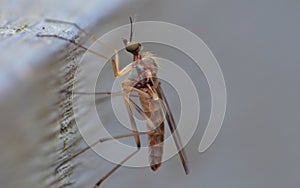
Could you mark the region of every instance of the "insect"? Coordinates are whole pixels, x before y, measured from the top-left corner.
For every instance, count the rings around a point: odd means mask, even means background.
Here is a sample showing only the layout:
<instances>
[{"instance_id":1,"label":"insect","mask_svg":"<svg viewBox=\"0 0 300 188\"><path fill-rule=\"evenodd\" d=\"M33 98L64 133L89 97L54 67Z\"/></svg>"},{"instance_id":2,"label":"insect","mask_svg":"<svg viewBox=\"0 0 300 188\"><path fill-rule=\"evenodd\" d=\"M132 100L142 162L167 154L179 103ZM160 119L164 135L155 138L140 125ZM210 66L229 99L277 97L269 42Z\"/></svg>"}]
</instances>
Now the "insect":
<instances>
[{"instance_id":1,"label":"insect","mask_svg":"<svg viewBox=\"0 0 300 188\"><path fill-rule=\"evenodd\" d=\"M128 156L112 169L95 184L93 188L98 188L102 182L106 179L139 151L141 146L140 137L142 135L148 135L149 157L149 163L152 170L157 171L161 165L163 153L165 128L165 121L166 121L171 132L182 164L185 172L187 175L189 172L185 154L179 134L176 129L176 125L168 103L163 91L158 76L157 78L158 68L155 57L149 53L141 53L142 46L141 43L133 41L133 35L134 31L133 20L130 16L130 21L131 27L129 40L123 38L123 41L126 51L133 56L133 61L122 69L120 69L120 59L118 53L118 51L100 42L93 36L89 34L77 25L73 23L55 20L47 20L45 21L59 23L70 24L74 26L82 32L89 36L90 39L99 43L105 47L114 50L114 58L109 58L97 52L91 50L78 43L73 40L62 37L58 35L46 34L38 34L37 37L52 37L67 41L94 54L111 62L114 76L116 77L120 77L128 74L129 76L122 81L122 91L120 96L123 97L131 125L132 131L130 134L121 135L108 138L100 139L90 146L77 153L73 156L60 164L57 168L81 154L83 153L95 145L112 139L118 139L128 137L133 137L136 145L136 150ZM146 123L148 132L139 132L133 115L133 109L137 112ZM85 94L106 95L115 94L111 92L97 92L95 93L73 93L76 94ZM140 102L140 106L133 101L131 96L137 96Z\"/></svg>"}]
</instances>

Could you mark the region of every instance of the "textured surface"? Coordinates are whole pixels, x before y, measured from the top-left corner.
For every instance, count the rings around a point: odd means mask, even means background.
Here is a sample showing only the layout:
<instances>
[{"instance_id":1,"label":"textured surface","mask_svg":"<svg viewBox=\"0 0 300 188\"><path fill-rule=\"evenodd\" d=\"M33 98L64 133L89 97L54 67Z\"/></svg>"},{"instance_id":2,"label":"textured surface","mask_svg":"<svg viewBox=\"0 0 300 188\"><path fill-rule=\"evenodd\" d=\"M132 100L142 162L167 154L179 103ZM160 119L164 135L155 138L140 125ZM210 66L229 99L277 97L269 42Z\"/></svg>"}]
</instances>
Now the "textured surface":
<instances>
[{"instance_id":1,"label":"textured surface","mask_svg":"<svg viewBox=\"0 0 300 188\"><path fill-rule=\"evenodd\" d=\"M117 25L125 8L130 5L130 1L72 1L45 1L41 2L32 0L30 1L2 1L0 13L0 55L1 59L0 66L0 117L1 121L0 132L1 139L0 146L1 151L0 162L0 176L1 187L65 187L70 186L81 187L86 183L85 178L79 183L71 176L77 163L68 164L55 171L55 169L61 160L79 149L80 138L74 120L70 95L61 94L59 91L63 89L71 89L74 83L74 75L79 61L78 57L83 51L63 41L55 39L37 38L36 33L55 34L68 38L75 39L82 44L85 40L74 27L62 24L45 23L43 19L48 18L57 19L75 22L85 28L96 28L95 23L102 22L103 31L115 24L107 20L115 20Z\"/></svg>"}]
</instances>

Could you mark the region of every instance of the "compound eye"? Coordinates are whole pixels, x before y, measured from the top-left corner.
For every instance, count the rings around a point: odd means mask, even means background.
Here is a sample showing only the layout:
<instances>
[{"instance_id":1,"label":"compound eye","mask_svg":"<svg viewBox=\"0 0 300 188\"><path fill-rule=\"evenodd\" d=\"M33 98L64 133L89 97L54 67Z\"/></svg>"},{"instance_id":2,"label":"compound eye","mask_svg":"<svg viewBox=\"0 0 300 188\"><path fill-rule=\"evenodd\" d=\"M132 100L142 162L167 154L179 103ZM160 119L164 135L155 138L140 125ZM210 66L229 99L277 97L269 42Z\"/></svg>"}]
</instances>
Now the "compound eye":
<instances>
[{"instance_id":1,"label":"compound eye","mask_svg":"<svg viewBox=\"0 0 300 188\"><path fill-rule=\"evenodd\" d=\"M126 50L131 53L135 53L139 52L140 48L141 48L141 44L139 43L133 42L129 42L126 46Z\"/></svg>"}]
</instances>

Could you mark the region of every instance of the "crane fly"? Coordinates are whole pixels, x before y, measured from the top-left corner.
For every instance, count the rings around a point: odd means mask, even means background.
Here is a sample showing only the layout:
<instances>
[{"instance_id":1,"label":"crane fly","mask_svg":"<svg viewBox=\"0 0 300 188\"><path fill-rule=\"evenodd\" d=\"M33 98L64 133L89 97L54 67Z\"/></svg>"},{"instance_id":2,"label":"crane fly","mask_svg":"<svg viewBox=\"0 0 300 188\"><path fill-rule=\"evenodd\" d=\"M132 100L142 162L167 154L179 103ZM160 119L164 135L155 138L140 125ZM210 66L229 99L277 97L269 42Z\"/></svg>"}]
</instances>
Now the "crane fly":
<instances>
[{"instance_id":1,"label":"crane fly","mask_svg":"<svg viewBox=\"0 0 300 188\"><path fill-rule=\"evenodd\" d=\"M67 41L95 55L105 59L111 62L114 76L119 77L129 74L129 76L122 81L122 90L120 93L108 92L97 92L93 93L83 92L72 93L75 94L90 95L107 95L120 94L124 101L131 125L132 131L130 134L121 135L108 138L104 138L100 139L90 146L82 150L58 165L57 170L59 168L69 161L88 150L95 145L109 140L130 137L134 138L136 146L136 150L119 163L97 182L94 186L94 188L98 188L102 182L108 178L113 173L140 150L141 146L140 139L140 135L148 135L149 157L150 166L153 171L157 171L162 162L165 127L165 120L166 120L173 137L179 156L185 172L187 174L189 173L185 154L179 134L176 129L176 125L168 103L163 91L158 76L157 78L158 67L155 57L150 53L141 53L142 46L141 43L133 41L133 35L134 31L133 24L133 20L130 16L130 21L131 27L129 40L123 39L126 51L133 56L133 61L122 69L120 69L120 58L117 50L97 40L94 36L90 35L76 24L69 22L47 19L46 22L52 22L56 23L69 24L75 27L88 36L92 40L107 48L108 48L114 51L114 58L109 58L97 52L87 48L73 40L62 37L58 35L48 34L37 34L38 37L52 37ZM133 109L137 112L146 123L148 132L139 132L133 115ZM140 106L133 101L131 96L135 96L139 98Z\"/></svg>"}]
</instances>

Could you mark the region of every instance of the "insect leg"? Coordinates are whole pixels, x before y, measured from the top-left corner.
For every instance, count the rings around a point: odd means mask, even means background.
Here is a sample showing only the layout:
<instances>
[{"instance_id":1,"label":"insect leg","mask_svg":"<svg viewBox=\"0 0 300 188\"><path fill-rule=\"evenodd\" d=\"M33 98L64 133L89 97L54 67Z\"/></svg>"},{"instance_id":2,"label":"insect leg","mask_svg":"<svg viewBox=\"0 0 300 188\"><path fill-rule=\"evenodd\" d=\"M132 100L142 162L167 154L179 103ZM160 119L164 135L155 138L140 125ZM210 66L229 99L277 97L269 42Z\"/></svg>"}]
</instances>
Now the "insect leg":
<instances>
[{"instance_id":1,"label":"insect leg","mask_svg":"<svg viewBox=\"0 0 300 188\"><path fill-rule=\"evenodd\" d=\"M56 38L67 41L81 48L86 50L95 55L108 60L111 61L113 69L114 75L115 77L119 77L125 74L131 70L132 70L132 65L131 63L125 67L121 70L120 69L120 60L119 55L117 50L104 43L100 42L102 41L97 40L97 38L92 35L88 34L88 32L87 32L76 24L71 22L62 21L58 20L46 19L45 21L47 22L60 23L72 25L88 36L91 40L96 42L104 47L109 49L113 51L114 53L115 58L109 58L101 54L87 48L79 44L73 40L62 37L58 35L52 34L38 34L35 36L40 37L51 37Z\"/></svg>"},{"instance_id":2,"label":"insect leg","mask_svg":"<svg viewBox=\"0 0 300 188\"><path fill-rule=\"evenodd\" d=\"M120 135L118 136L100 139L91 145L83 149L71 157L64 161L59 165L56 167L56 171L62 166L73 159L80 155L99 143L104 142L110 140L124 138L134 136L138 147L140 147L140 140L138 136L140 133L140 135L147 134L147 132L138 132L137 129L136 124L133 118L131 109L130 108L128 104L125 99L125 104L128 111L129 116L132 124L132 127L133 133L129 134ZM121 91L117 92L74 92L73 93L73 94L86 95L113 95L122 96L125 94ZM61 93L72 93L71 91L62 90ZM129 96L137 97L137 95L130 94Z\"/></svg>"},{"instance_id":3,"label":"insect leg","mask_svg":"<svg viewBox=\"0 0 300 188\"><path fill-rule=\"evenodd\" d=\"M66 38L55 34L39 34L41 33L36 34L37 37L41 37L56 38L66 41L75 45L97 56L105 59L112 62L113 72L115 77L119 77L123 75L132 70L132 63L129 64L121 70L120 69L120 60L119 55L117 50L114 50L115 58L115 59L107 57L101 54L82 45L71 39Z\"/></svg>"},{"instance_id":4,"label":"insect leg","mask_svg":"<svg viewBox=\"0 0 300 188\"><path fill-rule=\"evenodd\" d=\"M131 105L129 102L130 99L126 96L128 95L125 95L123 96L127 112L128 112L129 118L131 123L132 131L133 133L130 135L134 136L137 147L137 150L133 152L133 153L128 156L111 170L104 176L95 184L94 188L98 188L103 181L105 180L119 168L128 160L132 157L139 151L141 146L140 144L140 140L139 135L142 134L148 134L147 132L139 133L137 130L136 122L135 121L133 116L132 111L130 107ZM127 136L129 135L125 135L123 136Z\"/></svg>"},{"instance_id":5,"label":"insect leg","mask_svg":"<svg viewBox=\"0 0 300 188\"><path fill-rule=\"evenodd\" d=\"M106 44L101 42L102 41L97 40L97 38L89 33L83 29L77 24L72 22L70 22L59 20L49 19L45 19L45 22L49 22L56 23L65 24L73 26L83 33L87 36L88 36L90 40L94 41L103 46L109 49L114 50L115 50L115 49Z\"/></svg>"},{"instance_id":6,"label":"insect leg","mask_svg":"<svg viewBox=\"0 0 300 188\"><path fill-rule=\"evenodd\" d=\"M140 149L141 148L137 148L137 150L132 153L128 156L122 161L117 165L110 171L104 176L95 184L94 188L99 188L100 184L105 180L119 168L128 160L136 154Z\"/></svg>"},{"instance_id":7,"label":"insect leg","mask_svg":"<svg viewBox=\"0 0 300 188\"><path fill-rule=\"evenodd\" d=\"M82 154L98 144L101 143L111 140L120 139L130 137L134 137L138 135L142 135L149 134L149 132L132 132L134 133L125 134L111 137L103 138L100 139L95 142L89 146L88 146L77 153L71 157L60 163L55 169L55 171L59 171L57 170L68 162L72 160L78 156Z\"/></svg>"},{"instance_id":8,"label":"insect leg","mask_svg":"<svg viewBox=\"0 0 300 188\"><path fill-rule=\"evenodd\" d=\"M136 123L133 116L132 111L130 107L130 105L126 99L127 96L125 94L123 97L125 103L126 109L128 113L131 124L132 130L133 132L137 132L138 131L137 128ZM139 135L135 135L134 137L138 148L140 148L140 140Z\"/></svg>"},{"instance_id":9,"label":"insect leg","mask_svg":"<svg viewBox=\"0 0 300 188\"><path fill-rule=\"evenodd\" d=\"M61 90L60 93L70 94L79 95L102 95L106 96L104 95L111 96L121 96L125 95L122 91L112 92L108 91L98 92L74 92L66 90ZM138 97L138 95L130 94L128 95L131 97Z\"/></svg>"},{"instance_id":10,"label":"insect leg","mask_svg":"<svg viewBox=\"0 0 300 188\"><path fill-rule=\"evenodd\" d=\"M128 134L125 134L107 138L103 138L98 140L91 145L83 149L71 157L65 160L58 165L55 169L56 172L60 167L61 167L78 156L87 151L93 147L98 144L109 140L118 139L129 137L134 137L137 144L137 147L140 147L140 140L138 136L141 135L147 134L147 132L138 132L137 129L136 124L133 118L132 113L132 112L129 106L128 105L129 111L128 109L128 113L132 122L132 133ZM109 95L124 96L125 94L121 91L117 92L96 92L92 93L86 92L73 92L73 94L86 95ZM71 91L62 90L61 92L64 93L71 93ZM129 96L137 97L137 95L131 94ZM127 107L127 102L125 101L126 109Z\"/></svg>"},{"instance_id":11,"label":"insect leg","mask_svg":"<svg viewBox=\"0 0 300 188\"><path fill-rule=\"evenodd\" d=\"M149 118L146 114L136 103L126 96L124 96L124 98L128 103L128 104L134 108L137 112L144 120L144 122L145 120L147 124L152 127L152 130L156 130L155 129L156 126L154 124ZM151 132L151 131L149 132L150 134Z\"/></svg>"},{"instance_id":12,"label":"insect leg","mask_svg":"<svg viewBox=\"0 0 300 188\"><path fill-rule=\"evenodd\" d=\"M58 38L58 39L66 41L75 45L97 56L113 62L115 62L114 60L103 55L84 46L76 42L75 40L66 38L55 34L41 34L39 33L35 35L38 37L43 37L54 38Z\"/></svg>"}]
</instances>

